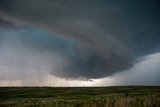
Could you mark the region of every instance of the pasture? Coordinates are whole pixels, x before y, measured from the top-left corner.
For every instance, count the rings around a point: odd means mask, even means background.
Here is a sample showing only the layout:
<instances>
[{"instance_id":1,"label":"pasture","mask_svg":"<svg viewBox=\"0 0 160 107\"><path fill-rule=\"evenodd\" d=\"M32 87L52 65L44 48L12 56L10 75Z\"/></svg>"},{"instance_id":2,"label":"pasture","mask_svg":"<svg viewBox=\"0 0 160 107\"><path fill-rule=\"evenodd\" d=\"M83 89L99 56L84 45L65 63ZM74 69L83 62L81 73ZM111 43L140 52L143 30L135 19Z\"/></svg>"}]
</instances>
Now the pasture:
<instances>
[{"instance_id":1,"label":"pasture","mask_svg":"<svg viewBox=\"0 0 160 107\"><path fill-rule=\"evenodd\" d=\"M113 87L1 87L0 90L0 107L160 107L160 86L117 86Z\"/></svg>"}]
</instances>

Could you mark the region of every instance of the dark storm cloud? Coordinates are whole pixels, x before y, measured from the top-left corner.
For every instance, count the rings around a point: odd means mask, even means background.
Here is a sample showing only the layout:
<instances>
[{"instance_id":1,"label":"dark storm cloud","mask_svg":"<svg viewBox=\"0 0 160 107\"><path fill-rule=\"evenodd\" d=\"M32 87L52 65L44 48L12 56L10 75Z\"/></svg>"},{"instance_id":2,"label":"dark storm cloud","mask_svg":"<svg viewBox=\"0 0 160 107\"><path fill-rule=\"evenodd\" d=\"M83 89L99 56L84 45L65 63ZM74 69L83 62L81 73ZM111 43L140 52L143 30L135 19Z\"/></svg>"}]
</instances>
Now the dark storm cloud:
<instances>
[{"instance_id":1,"label":"dark storm cloud","mask_svg":"<svg viewBox=\"0 0 160 107\"><path fill-rule=\"evenodd\" d=\"M0 27L7 27L12 25L13 24L4 20L0 19L0 23L1 23Z\"/></svg>"},{"instance_id":2,"label":"dark storm cloud","mask_svg":"<svg viewBox=\"0 0 160 107\"><path fill-rule=\"evenodd\" d=\"M159 51L160 41L160 23L159 1L137 1L133 0L127 1L111 1L101 0L103 1L95 0L81 0L77 1L73 0L13 0L0 0L0 19L14 23L15 25L19 25L21 26L25 25L35 28L39 28L47 31L53 34L71 41L75 41L75 46L70 48L66 50L64 55L67 59L61 64L59 64L50 73L61 77L70 78L84 77L89 78L98 78L107 76L119 71L127 69L131 67L134 61L134 58L138 56L155 52ZM44 47L47 49L54 50L51 46L44 46L41 44L38 45Z\"/></svg>"}]
</instances>

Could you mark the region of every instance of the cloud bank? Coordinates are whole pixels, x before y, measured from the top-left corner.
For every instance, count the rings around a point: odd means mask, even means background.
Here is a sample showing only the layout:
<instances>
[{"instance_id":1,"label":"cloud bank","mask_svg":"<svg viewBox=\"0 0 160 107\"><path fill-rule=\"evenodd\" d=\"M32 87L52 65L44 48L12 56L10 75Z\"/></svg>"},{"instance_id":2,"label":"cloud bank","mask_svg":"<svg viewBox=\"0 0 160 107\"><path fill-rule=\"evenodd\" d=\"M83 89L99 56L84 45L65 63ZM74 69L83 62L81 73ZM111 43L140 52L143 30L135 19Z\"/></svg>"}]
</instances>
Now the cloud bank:
<instances>
[{"instance_id":1,"label":"cloud bank","mask_svg":"<svg viewBox=\"0 0 160 107\"><path fill-rule=\"evenodd\" d=\"M0 22L3 27L7 26L11 26L13 28L17 28L40 29L44 31L49 32L51 37L45 38L38 40L42 37L34 36L30 36L26 35L22 37L18 36L16 37L17 41L21 41L21 43L17 43L14 41L13 45L17 45L25 44L21 47L27 49L28 52L36 52L48 53L42 56L48 59L49 63L53 66L49 73L56 76L66 78L75 78L73 79L82 78L93 79L100 78L112 75L117 72L119 72L131 68L135 62L136 57L142 56L156 52L158 52L160 47L159 37L160 31L159 5L159 1L151 1L145 2L131 1L133 0L127 2L123 1L113 1L83 0L79 1L69 0L68 1L64 0L59 1L57 0L13 0L15 1L7 0L0 0ZM60 57L60 59L54 59L52 61L52 55L56 55ZM17 53L17 55L21 54L26 55L23 52L27 53L25 49L22 53ZM1 36L2 42L4 37ZM21 60L26 61L26 58ZM34 35L39 35L38 33ZM59 38L58 40L55 38Z\"/></svg>"},{"instance_id":2,"label":"cloud bank","mask_svg":"<svg viewBox=\"0 0 160 107\"><path fill-rule=\"evenodd\" d=\"M14 76L16 75L15 72L11 72L9 73L13 74L8 76L12 76L12 80L7 79L3 79L1 78L9 74L6 71L5 73L1 72L0 71L0 75L4 75L2 76L0 76L0 86L60 86L58 87L63 86L61 87L68 86L89 86L87 87L94 86L112 86L119 85L117 86L124 85L154 85L152 86L160 85L160 81L159 77L160 73L160 66L159 68L160 60L160 53L156 53L156 54L149 55L145 57L141 58L137 58L141 60L141 61L128 70L114 74L115 75L107 77L100 79L91 79L90 81L78 80L73 80L60 78L53 75L50 75L50 73L46 71L45 74L43 70L38 70L36 71L31 68L29 69L32 70L32 76L29 76L31 72L22 73L22 75L28 77L26 78L20 78L20 76L15 76L19 78L15 78ZM40 75L37 74L42 74Z\"/></svg>"}]
</instances>

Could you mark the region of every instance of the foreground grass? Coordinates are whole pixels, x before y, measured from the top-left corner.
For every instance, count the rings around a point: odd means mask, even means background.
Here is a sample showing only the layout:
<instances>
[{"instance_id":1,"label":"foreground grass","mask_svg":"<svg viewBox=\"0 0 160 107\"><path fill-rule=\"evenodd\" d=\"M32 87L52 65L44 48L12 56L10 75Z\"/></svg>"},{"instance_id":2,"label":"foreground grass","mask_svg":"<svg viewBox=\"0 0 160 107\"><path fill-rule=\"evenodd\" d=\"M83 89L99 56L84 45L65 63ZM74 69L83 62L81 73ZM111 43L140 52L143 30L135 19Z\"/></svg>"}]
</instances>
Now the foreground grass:
<instances>
[{"instance_id":1,"label":"foreground grass","mask_svg":"<svg viewBox=\"0 0 160 107\"><path fill-rule=\"evenodd\" d=\"M132 86L128 87L85 87L72 87L68 88L58 87L54 88L48 87L1 87L0 90L0 107L46 107L76 107L160 107L160 87L151 87L135 86ZM127 97L126 95L127 92Z\"/></svg>"}]
</instances>

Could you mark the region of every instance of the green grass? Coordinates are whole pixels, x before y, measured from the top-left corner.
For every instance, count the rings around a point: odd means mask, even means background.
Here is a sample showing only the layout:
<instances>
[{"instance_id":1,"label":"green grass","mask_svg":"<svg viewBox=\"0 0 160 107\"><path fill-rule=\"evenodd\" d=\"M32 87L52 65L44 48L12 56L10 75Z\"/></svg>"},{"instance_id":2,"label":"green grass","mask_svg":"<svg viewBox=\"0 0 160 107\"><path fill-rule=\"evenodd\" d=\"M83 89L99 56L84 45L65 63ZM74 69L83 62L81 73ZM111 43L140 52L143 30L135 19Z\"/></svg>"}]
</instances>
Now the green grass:
<instances>
[{"instance_id":1,"label":"green grass","mask_svg":"<svg viewBox=\"0 0 160 107\"><path fill-rule=\"evenodd\" d=\"M1 87L0 90L0 107L160 107L160 87L156 86L130 86L126 87L120 86L116 86L118 87L53 87L55 88L47 87ZM125 93L129 93L128 94L126 98Z\"/></svg>"}]
</instances>

